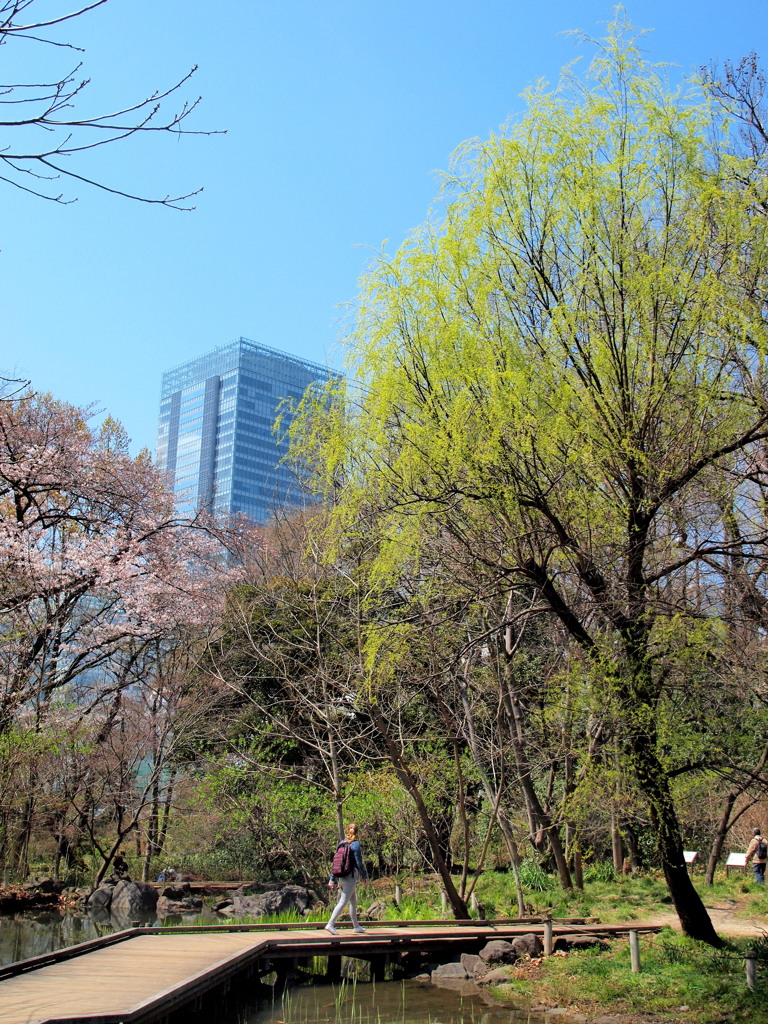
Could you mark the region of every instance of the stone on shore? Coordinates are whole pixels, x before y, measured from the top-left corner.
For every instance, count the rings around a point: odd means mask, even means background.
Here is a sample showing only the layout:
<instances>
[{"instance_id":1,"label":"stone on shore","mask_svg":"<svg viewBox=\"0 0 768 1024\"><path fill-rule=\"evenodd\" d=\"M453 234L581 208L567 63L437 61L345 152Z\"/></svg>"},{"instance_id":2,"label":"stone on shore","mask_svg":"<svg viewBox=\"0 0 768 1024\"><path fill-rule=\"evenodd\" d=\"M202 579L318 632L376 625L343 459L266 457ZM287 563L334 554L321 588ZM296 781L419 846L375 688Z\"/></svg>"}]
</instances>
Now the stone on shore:
<instances>
[{"instance_id":1,"label":"stone on shore","mask_svg":"<svg viewBox=\"0 0 768 1024\"><path fill-rule=\"evenodd\" d=\"M476 984L484 986L489 986L507 983L511 980L512 975L508 967L498 967L479 977L476 978Z\"/></svg>"},{"instance_id":2,"label":"stone on shore","mask_svg":"<svg viewBox=\"0 0 768 1024\"><path fill-rule=\"evenodd\" d=\"M377 900L371 904L368 908L362 911L362 915L368 920L382 920L385 916L389 908L388 903L384 900Z\"/></svg>"},{"instance_id":3,"label":"stone on shore","mask_svg":"<svg viewBox=\"0 0 768 1024\"><path fill-rule=\"evenodd\" d=\"M302 915L307 914L317 899L314 893L300 886L288 885L281 888L255 895L248 895L245 888L234 891L231 896L214 904L213 910L227 916L250 916L255 917L274 916L285 913L292 913Z\"/></svg>"},{"instance_id":4,"label":"stone on shore","mask_svg":"<svg viewBox=\"0 0 768 1024\"><path fill-rule=\"evenodd\" d=\"M468 977L468 973L464 966L460 963L448 963L439 966L431 972L431 979L433 983L447 979L453 979L466 980Z\"/></svg>"},{"instance_id":5,"label":"stone on shore","mask_svg":"<svg viewBox=\"0 0 768 1024\"><path fill-rule=\"evenodd\" d=\"M541 956L543 949L543 945L539 936L533 933L529 933L513 939L512 946L514 951L519 959L527 955L532 958Z\"/></svg>"},{"instance_id":6,"label":"stone on shore","mask_svg":"<svg viewBox=\"0 0 768 1024\"><path fill-rule=\"evenodd\" d=\"M606 940L597 935L589 933L569 933L557 937L554 947L556 951L564 951L584 949L599 947L607 950L611 946Z\"/></svg>"},{"instance_id":7,"label":"stone on shore","mask_svg":"<svg viewBox=\"0 0 768 1024\"><path fill-rule=\"evenodd\" d=\"M479 957L487 964L508 963L512 963L518 959L518 955L515 950L513 944L504 940L497 939L489 941L479 952Z\"/></svg>"}]
</instances>

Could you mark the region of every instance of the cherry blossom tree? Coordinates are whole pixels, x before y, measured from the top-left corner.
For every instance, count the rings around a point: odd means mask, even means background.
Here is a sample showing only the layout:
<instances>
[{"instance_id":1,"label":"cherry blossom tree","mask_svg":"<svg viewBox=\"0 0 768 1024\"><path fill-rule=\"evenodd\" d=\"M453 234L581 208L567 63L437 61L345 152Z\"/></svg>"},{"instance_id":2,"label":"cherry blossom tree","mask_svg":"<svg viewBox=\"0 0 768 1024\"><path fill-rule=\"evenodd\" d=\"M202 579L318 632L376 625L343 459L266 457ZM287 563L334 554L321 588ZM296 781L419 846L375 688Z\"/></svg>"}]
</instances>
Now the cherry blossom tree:
<instances>
[{"instance_id":1,"label":"cherry blossom tree","mask_svg":"<svg viewBox=\"0 0 768 1024\"><path fill-rule=\"evenodd\" d=\"M222 555L222 536L210 523L178 517L164 480L146 453L131 458L123 429L110 418L99 427L92 426L94 411L28 393L0 406L0 731L7 728L19 711L34 706L42 716L56 694L78 691L93 701L103 686L119 689L129 677L140 645L157 641L181 624L203 626L217 617L223 591L234 575Z\"/></svg>"}]
</instances>

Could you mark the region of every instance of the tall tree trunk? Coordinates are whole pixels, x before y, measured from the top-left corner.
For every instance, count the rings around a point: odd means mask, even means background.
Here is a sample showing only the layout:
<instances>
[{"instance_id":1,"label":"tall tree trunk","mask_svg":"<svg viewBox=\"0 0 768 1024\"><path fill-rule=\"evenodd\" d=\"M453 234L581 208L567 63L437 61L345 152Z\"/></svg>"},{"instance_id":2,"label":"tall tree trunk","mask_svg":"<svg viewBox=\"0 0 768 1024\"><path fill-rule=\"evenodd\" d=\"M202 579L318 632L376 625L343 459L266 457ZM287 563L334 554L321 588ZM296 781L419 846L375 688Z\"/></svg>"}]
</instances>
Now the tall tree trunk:
<instances>
[{"instance_id":1,"label":"tall tree trunk","mask_svg":"<svg viewBox=\"0 0 768 1024\"><path fill-rule=\"evenodd\" d=\"M466 794L458 740L453 736L452 743L459 790L457 799L459 816L462 826L462 839L463 843L462 868L459 890L462 901L467 899L467 881L469 870L469 864L471 852L470 847L470 834L466 803Z\"/></svg>"},{"instance_id":2,"label":"tall tree trunk","mask_svg":"<svg viewBox=\"0 0 768 1024\"><path fill-rule=\"evenodd\" d=\"M533 783L531 769L527 759L523 737L523 715L521 706L514 692L512 663L508 656L503 672L502 687L502 697L509 720L509 733L518 772L518 779L528 810L537 830L543 830L556 863L561 885L566 889L572 889L571 878L558 829L544 809L535 790Z\"/></svg>"},{"instance_id":3,"label":"tall tree trunk","mask_svg":"<svg viewBox=\"0 0 768 1024\"><path fill-rule=\"evenodd\" d=\"M573 879L576 887L582 891L584 887L583 868L580 843L577 828L571 823L566 823L566 859L571 861L573 869ZM568 799L575 789L573 766L573 758L569 752L565 757L565 771L563 809L564 814L568 803ZM551 786L554 782L554 766L551 772Z\"/></svg>"},{"instance_id":4,"label":"tall tree trunk","mask_svg":"<svg viewBox=\"0 0 768 1024\"><path fill-rule=\"evenodd\" d=\"M523 917L525 913L524 897L519 874L520 857L513 830L500 799L504 786L504 774L495 789L482 752L475 724L474 710L469 695L465 678L461 677L458 681L461 699L464 710L464 722L466 729L466 736L476 769L479 775L486 799L491 806L497 806L497 819L508 852L515 885L519 916Z\"/></svg>"},{"instance_id":5,"label":"tall tree trunk","mask_svg":"<svg viewBox=\"0 0 768 1024\"><path fill-rule=\"evenodd\" d=\"M511 824L503 808L499 806L498 818L499 824L510 858L510 864L514 880L518 910L519 917L525 916L525 910L524 895L519 871L521 860Z\"/></svg>"},{"instance_id":6,"label":"tall tree trunk","mask_svg":"<svg viewBox=\"0 0 768 1024\"><path fill-rule=\"evenodd\" d=\"M448 899L456 919L469 920L470 916L466 904L457 891L442 852L440 841L421 793L410 772L397 744L390 735L385 719L376 705L371 705L370 710L371 718L383 739L396 775L414 801L432 853L434 864L440 876Z\"/></svg>"},{"instance_id":7,"label":"tall tree trunk","mask_svg":"<svg viewBox=\"0 0 768 1024\"><path fill-rule=\"evenodd\" d=\"M655 745L647 730L631 727L627 732L628 754L640 786L649 803L652 824L656 837L664 876L684 933L694 939L719 947L723 944L715 931L706 909L693 884L684 860L681 833L666 773L656 754Z\"/></svg>"},{"instance_id":8,"label":"tall tree trunk","mask_svg":"<svg viewBox=\"0 0 768 1024\"><path fill-rule=\"evenodd\" d=\"M635 829L632 823L625 819L620 824L620 832L625 842L628 851L629 869L634 872L641 870L644 866L643 858L641 852L639 840Z\"/></svg>"},{"instance_id":9,"label":"tall tree trunk","mask_svg":"<svg viewBox=\"0 0 768 1024\"><path fill-rule=\"evenodd\" d=\"M155 778L152 788L152 794L145 837L145 854L142 867L142 880L148 883L150 876L152 859L157 849L157 841L159 817L159 804L160 800L159 779Z\"/></svg>"},{"instance_id":10,"label":"tall tree trunk","mask_svg":"<svg viewBox=\"0 0 768 1024\"><path fill-rule=\"evenodd\" d=\"M580 844L578 835L576 835L573 843L572 856L574 880L576 887L582 891L584 888L583 862Z\"/></svg>"},{"instance_id":11,"label":"tall tree trunk","mask_svg":"<svg viewBox=\"0 0 768 1024\"><path fill-rule=\"evenodd\" d=\"M614 873L618 876L622 875L623 867L623 857L621 836L615 807L611 808L611 837L612 861Z\"/></svg>"},{"instance_id":12,"label":"tall tree trunk","mask_svg":"<svg viewBox=\"0 0 768 1024\"><path fill-rule=\"evenodd\" d=\"M337 838L339 843L343 841L345 837L344 808L342 772L340 767L336 737L331 721L327 717L328 755L330 763L330 780L333 793L337 830ZM329 694L327 683L323 681L323 690L324 712L335 706Z\"/></svg>"},{"instance_id":13,"label":"tall tree trunk","mask_svg":"<svg viewBox=\"0 0 768 1024\"><path fill-rule=\"evenodd\" d=\"M16 861L16 869L18 878L23 882L27 877L29 865L29 852L34 816L34 797L27 795L21 817L21 822L14 846L14 854Z\"/></svg>"},{"instance_id":14,"label":"tall tree trunk","mask_svg":"<svg viewBox=\"0 0 768 1024\"><path fill-rule=\"evenodd\" d=\"M165 845L173 806L173 801L175 781L177 774L177 770L174 766L169 773L168 781L165 787L165 793L161 805L161 812L158 825L158 833L156 847L158 857L162 855L165 849Z\"/></svg>"}]
</instances>

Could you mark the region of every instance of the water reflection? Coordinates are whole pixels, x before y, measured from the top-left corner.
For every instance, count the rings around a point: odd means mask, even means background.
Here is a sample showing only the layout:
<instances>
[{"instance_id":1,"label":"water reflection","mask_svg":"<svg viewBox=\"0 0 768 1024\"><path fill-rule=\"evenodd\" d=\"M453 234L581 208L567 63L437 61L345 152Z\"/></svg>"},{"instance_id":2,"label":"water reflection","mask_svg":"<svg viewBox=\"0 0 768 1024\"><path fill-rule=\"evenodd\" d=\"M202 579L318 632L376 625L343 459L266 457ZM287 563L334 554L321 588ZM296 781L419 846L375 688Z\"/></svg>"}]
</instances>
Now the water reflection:
<instances>
[{"instance_id":1,"label":"water reflection","mask_svg":"<svg viewBox=\"0 0 768 1024\"><path fill-rule=\"evenodd\" d=\"M6 964L46 954L56 950L101 937L123 929L139 925L186 924L190 925L220 923L221 919L210 912L206 912L166 918L161 920L152 915L141 917L126 917L111 915L106 911L74 912L63 912L47 910L38 910L8 916L0 914L0 965Z\"/></svg>"},{"instance_id":2,"label":"water reflection","mask_svg":"<svg viewBox=\"0 0 768 1024\"><path fill-rule=\"evenodd\" d=\"M270 1007L243 1012L242 1006L236 1018L242 1024L519 1024L532 1024L539 1019L526 1010L515 1011L512 1007L495 1004L491 996L470 985L461 993L413 981L379 983L344 984L340 986L318 985L289 990ZM229 1018L220 1018L210 1024L230 1024Z\"/></svg>"}]
</instances>

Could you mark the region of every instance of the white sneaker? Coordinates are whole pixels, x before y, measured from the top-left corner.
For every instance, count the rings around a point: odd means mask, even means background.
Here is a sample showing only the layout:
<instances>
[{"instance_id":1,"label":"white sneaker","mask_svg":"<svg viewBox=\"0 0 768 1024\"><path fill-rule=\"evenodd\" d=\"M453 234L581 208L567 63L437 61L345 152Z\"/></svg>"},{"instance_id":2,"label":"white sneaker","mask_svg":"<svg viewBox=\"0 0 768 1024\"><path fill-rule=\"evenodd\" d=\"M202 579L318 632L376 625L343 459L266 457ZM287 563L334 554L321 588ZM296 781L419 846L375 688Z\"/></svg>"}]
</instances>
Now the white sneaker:
<instances>
[{"instance_id":1,"label":"white sneaker","mask_svg":"<svg viewBox=\"0 0 768 1024\"><path fill-rule=\"evenodd\" d=\"M337 930L332 924L327 924L324 929L332 935L339 935Z\"/></svg>"},{"instance_id":2,"label":"white sneaker","mask_svg":"<svg viewBox=\"0 0 768 1024\"><path fill-rule=\"evenodd\" d=\"M361 926L358 925L353 928L353 932L360 934L366 934L366 929L365 929Z\"/></svg>"}]
</instances>

